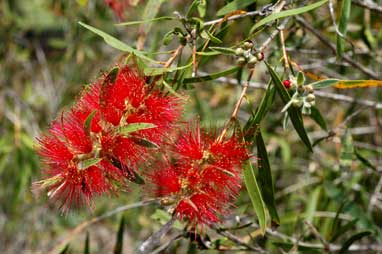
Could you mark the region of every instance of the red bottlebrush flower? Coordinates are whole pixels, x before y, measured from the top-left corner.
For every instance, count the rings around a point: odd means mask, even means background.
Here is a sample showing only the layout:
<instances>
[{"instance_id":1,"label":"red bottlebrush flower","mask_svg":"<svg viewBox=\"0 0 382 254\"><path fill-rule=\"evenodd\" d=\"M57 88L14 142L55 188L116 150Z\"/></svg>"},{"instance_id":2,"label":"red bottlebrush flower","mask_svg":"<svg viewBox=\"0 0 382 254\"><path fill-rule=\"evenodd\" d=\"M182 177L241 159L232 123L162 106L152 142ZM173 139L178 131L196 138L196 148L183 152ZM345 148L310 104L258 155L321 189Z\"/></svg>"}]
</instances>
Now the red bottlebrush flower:
<instances>
[{"instance_id":1,"label":"red bottlebrush flower","mask_svg":"<svg viewBox=\"0 0 382 254\"><path fill-rule=\"evenodd\" d=\"M126 187L126 178L139 183L139 177L136 172L137 165L149 156L148 144L162 145L164 137L171 131L181 114L180 102L177 98L163 95L154 85L150 86L145 83L145 79L127 67L115 68L107 75L93 84L86 87L71 109L54 122L46 135L39 140L40 144L39 153L46 168L48 178L39 182L42 187L50 188L49 197L62 200L63 210L67 210L73 202L76 206L82 203L90 204L93 197L100 194L114 192L117 187Z\"/></svg>"},{"instance_id":2,"label":"red bottlebrush flower","mask_svg":"<svg viewBox=\"0 0 382 254\"><path fill-rule=\"evenodd\" d=\"M145 83L145 79L129 68L125 67L113 72L112 77L107 76L101 84L100 99L100 105L101 119L109 125L112 125L114 129L129 126L129 124L140 124L138 123L152 124L152 128L143 129L132 132L127 135L123 135L115 130L109 137L110 140L105 145L105 150L110 151L112 156L129 166L135 167L141 161L148 156L148 149L143 145L151 143L159 146L163 143L164 138L174 126L181 115L181 105L178 98L171 96L166 96L155 87L151 87Z\"/></svg>"},{"instance_id":3,"label":"red bottlebrush flower","mask_svg":"<svg viewBox=\"0 0 382 254\"><path fill-rule=\"evenodd\" d=\"M157 163L155 170L147 175L152 185L152 191L157 197L162 197L175 203L174 209L176 216L180 219L187 219L194 225L210 224L219 221L219 216L226 213L234 197L236 197L241 187L241 168L243 163L248 157L245 145L238 137L234 135L228 138L218 139L215 134L212 134L200 129L199 125L187 127L184 132L180 133L178 140L173 145L173 160L167 159L165 163Z\"/></svg>"},{"instance_id":4,"label":"red bottlebrush flower","mask_svg":"<svg viewBox=\"0 0 382 254\"><path fill-rule=\"evenodd\" d=\"M39 140L40 146L38 152L42 158L42 162L46 165L46 171L48 178L39 182L42 187L49 188L48 197L55 199L62 199L62 209L65 213L73 204L77 206L83 203L90 205L92 197L111 191L113 186L111 181L123 177L120 171L101 158L98 157L99 147L90 135L85 132L81 120L77 118L75 114L71 111L64 114L57 120L53 123L48 133Z\"/></svg>"},{"instance_id":5,"label":"red bottlebrush flower","mask_svg":"<svg viewBox=\"0 0 382 254\"><path fill-rule=\"evenodd\" d=\"M107 4L113 11L116 16L120 19L124 19L125 15L124 14L125 10L132 6L132 5L136 5L139 1L135 0L136 1L128 0L104 0L105 4Z\"/></svg>"},{"instance_id":6,"label":"red bottlebrush flower","mask_svg":"<svg viewBox=\"0 0 382 254\"><path fill-rule=\"evenodd\" d=\"M289 80L285 80L284 79L283 84L286 89L289 89L291 86L291 81Z\"/></svg>"}]
</instances>

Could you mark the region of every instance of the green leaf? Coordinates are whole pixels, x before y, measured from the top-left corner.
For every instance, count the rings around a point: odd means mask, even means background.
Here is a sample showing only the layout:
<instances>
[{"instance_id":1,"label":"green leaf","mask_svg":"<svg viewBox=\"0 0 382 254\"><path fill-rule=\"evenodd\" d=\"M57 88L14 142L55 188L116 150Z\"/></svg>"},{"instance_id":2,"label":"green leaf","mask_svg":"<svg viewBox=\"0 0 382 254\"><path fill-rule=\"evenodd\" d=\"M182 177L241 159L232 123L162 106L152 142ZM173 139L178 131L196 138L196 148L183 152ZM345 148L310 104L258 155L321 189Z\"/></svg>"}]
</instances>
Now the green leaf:
<instances>
[{"instance_id":1,"label":"green leaf","mask_svg":"<svg viewBox=\"0 0 382 254\"><path fill-rule=\"evenodd\" d=\"M188 97L183 96L178 93L164 80L163 79L162 83L167 89L169 92L170 93L175 96L183 100L186 100L187 98Z\"/></svg>"},{"instance_id":2,"label":"green leaf","mask_svg":"<svg viewBox=\"0 0 382 254\"><path fill-rule=\"evenodd\" d=\"M226 5L220 9L218 11L216 15L218 16L222 16L230 13L244 8L256 2L256 0L234 0Z\"/></svg>"},{"instance_id":3,"label":"green leaf","mask_svg":"<svg viewBox=\"0 0 382 254\"><path fill-rule=\"evenodd\" d=\"M303 73L304 72L299 71L301 72L298 72L297 79L297 84L299 85L303 85L305 82L305 77Z\"/></svg>"},{"instance_id":4,"label":"green leaf","mask_svg":"<svg viewBox=\"0 0 382 254\"><path fill-rule=\"evenodd\" d=\"M84 254L90 254L90 248L89 237L89 233L87 230L86 235L86 236L84 248Z\"/></svg>"},{"instance_id":5,"label":"green leaf","mask_svg":"<svg viewBox=\"0 0 382 254\"><path fill-rule=\"evenodd\" d=\"M312 85L314 89L320 89L330 87L335 85L340 81L337 79L322 79L324 80L320 80L316 82L309 84Z\"/></svg>"},{"instance_id":6,"label":"green leaf","mask_svg":"<svg viewBox=\"0 0 382 254\"><path fill-rule=\"evenodd\" d=\"M244 127L243 134L244 132L244 137L247 142L253 142L254 138L256 137L256 133L259 125L261 121L269 110L274 101L275 93L276 91L274 86L272 86L272 79L269 80L266 91L254 116L251 116Z\"/></svg>"},{"instance_id":7,"label":"green leaf","mask_svg":"<svg viewBox=\"0 0 382 254\"><path fill-rule=\"evenodd\" d=\"M129 123L128 125L120 127L118 131L119 134L124 135L129 135L130 133L138 131L148 129L154 128L158 127L154 124L150 123Z\"/></svg>"},{"instance_id":8,"label":"green leaf","mask_svg":"<svg viewBox=\"0 0 382 254\"><path fill-rule=\"evenodd\" d=\"M166 1L164 0L148 0L143 12L142 17L143 20L147 20L154 19L158 13L162 4ZM152 26L152 22L148 22L150 23L143 23L139 28L140 31L144 31L145 34L150 34L150 31Z\"/></svg>"},{"instance_id":9,"label":"green leaf","mask_svg":"<svg viewBox=\"0 0 382 254\"><path fill-rule=\"evenodd\" d=\"M163 74L176 71L186 69L192 66L192 62L189 63L189 64L182 66L177 67L161 68L156 68L148 67L144 69L144 74L147 76L152 76L163 75Z\"/></svg>"},{"instance_id":10,"label":"green leaf","mask_svg":"<svg viewBox=\"0 0 382 254\"><path fill-rule=\"evenodd\" d=\"M207 6L207 0L199 0L199 3L197 7L199 14L199 16L203 18L204 17L205 17Z\"/></svg>"},{"instance_id":11,"label":"green leaf","mask_svg":"<svg viewBox=\"0 0 382 254\"><path fill-rule=\"evenodd\" d=\"M173 39L175 35L173 30L172 30L168 32L164 35L164 36L162 40L162 43L167 46L168 45L169 45L172 40Z\"/></svg>"},{"instance_id":12,"label":"green leaf","mask_svg":"<svg viewBox=\"0 0 382 254\"><path fill-rule=\"evenodd\" d=\"M356 224L358 221L358 219L355 219L351 221L342 226L338 226L338 227L335 232L334 230L332 233L332 235L330 239L330 242L332 242L336 241L339 237L344 236L345 233L351 229L356 226Z\"/></svg>"},{"instance_id":13,"label":"green leaf","mask_svg":"<svg viewBox=\"0 0 382 254\"><path fill-rule=\"evenodd\" d=\"M360 153L358 152L360 151L354 150L354 152L358 160L365 166L377 171L377 167L375 166L366 158Z\"/></svg>"},{"instance_id":14,"label":"green leaf","mask_svg":"<svg viewBox=\"0 0 382 254\"><path fill-rule=\"evenodd\" d=\"M59 254L68 254L69 252L69 244L66 244L64 248L63 247L62 251L59 252Z\"/></svg>"},{"instance_id":15,"label":"green leaf","mask_svg":"<svg viewBox=\"0 0 382 254\"><path fill-rule=\"evenodd\" d=\"M176 19L172 16L163 16L161 17L154 18L138 21L134 21L126 22L115 24L117 26L127 26L140 24L153 22L157 21L172 20Z\"/></svg>"},{"instance_id":16,"label":"green leaf","mask_svg":"<svg viewBox=\"0 0 382 254\"><path fill-rule=\"evenodd\" d=\"M350 15L351 9L351 0L342 0L341 11L341 15L339 19L339 23L338 30L343 36L346 36L347 30L347 26ZM342 58L344 51L344 46L345 40L338 33L337 36L337 58Z\"/></svg>"},{"instance_id":17,"label":"green leaf","mask_svg":"<svg viewBox=\"0 0 382 254\"><path fill-rule=\"evenodd\" d=\"M96 110L93 110L87 117L84 123L84 128L86 133L89 134L90 132L91 123L93 119L97 112Z\"/></svg>"},{"instance_id":18,"label":"green leaf","mask_svg":"<svg viewBox=\"0 0 382 254\"><path fill-rule=\"evenodd\" d=\"M130 137L131 140L135 143L141 146L148 148L159 148L159 146L155 143L151 141L144 138L138 137Z\"/></svg>"},{"instance_id":19,"label":"green leaf","mask_svg":"<svg viewBox=\"0 0 382 254\"><path fill-rule=\"evenodd\" d=\"M312 108L311 106L311 114L309 115L323 130L327 131L327 126L326 121L317 108L313 106Z\"/></svg>"},{"instance_id":20,"label":"green leaf","mask_svg":"<svg viewBox=\"0 0 382 254\"><path fill-rule=\"evenodd\" d=\"M276 227L280 225L280 220L277 212L274 194L274 187L271 170L269 162L265 144L261 134L261 130L259 130L256 136L256 141L258 157L258 166L259 164L258 174L260 187L264 201L267 207L271 217L272 225Z\"/></svg>"},{"instance_id":21,"label":"green leaf","mask_svg":"<svg viewBox=\"0 0 382 254\"><path fill-rule=\"evenodd\" d=\"M204 31L201 33L201 37L205 39L209 39L214 43L216 43L219 44L223 42L218 38L213 35L213 34L208 31Z\"/></svg>"},{"instance_id":22,"label":"green leaf","mask_svg":"<svg viewBox=\"0 0 382 254\"><path fill-rule=\"evenodd\" d=\"M250 161L251 160L247 160L243 167L243 172L245 184L249 195L256 214L258 218L261 231L264 236L265 232L267 225L266 212L266 208L259 188L252 165Z\"/></svg>"},{"instance_id":23,"label":"green leaf","mask_svg":"<svg viewBox=\"0 0 382 254\"><path fill-rule=\"evenodd\" d=\"M292 106L288 108L288 114L294 127L301 139L309 150L309 151L313 151L311 143L304 127L304 126L302 118L301 113L298 108ZM283 85L279 77L271 66L266 62L265 62L274 84L275 84L276 89L284 103L287 104L290 100L291 99L289 94L285 87Z\"/></svg>"},{"instance_id":24,"label":"green leaf","mask_svg":"<svg viewBox=\"0 0 382 254\"><path fill-rule=\"evenodd\" d=\"M355 241L359 240L364 237L368 236L372 234L372 232L368 231L363 231L358 233L357 233L350 237L342 246L340 252L339 250L339 254L343 254L347 253L349 248Z\"/></svg>"},{"instance_id":25,"label":"green leaf","mask_svg":"<svg viewBox=\"0 0 382 254\"><path fill-rule=\"evenodd\" d=\"M264 18L258 22L251 28L250 33L251 34L258 28L268 23L277 19L284 18L290 16L298 15L312 10L319 7L328 1L329 0L322 0L315 3L299 8L283 11L277 13L273 13L270 15Z\"/></svg>"},{"instance_id":26,"label":"green leaf","mask_svg":"<svg viewBox=\"0 0 382 254\"><path fill-rule=\"evenodd\" d=\"M86 24L82 22L79 22L79 24L87 29L100 36L101 36L108 45L114 48L122 51L125 52L133 53L137 56L145 60L153 62L157 62L156 61L146 56L140 51L133 48L129 46L123 42L108 34L96 28Z\"/></svg>"},{"instance_id":27,"label":"green leaf","mask_svg":"<svg viewBox=\"0 0 382 254\"><path fill-rule=\"evenodd\" d=\"M354 149L352 137L350 132L347 128L344 135L342 138L341 143L342 145L340 159L340 168L350 168L353 162Z\"/></svg>"},{"instance_id":28,"label":"green leaf","mask_svg":"<svg viewBox=\"0 0 382 254\"><path fill-rule=\"evenodd\" d=\"M237 72L240 68L241 67L233 67L233 68L220 72L214 73L204 76L188 78L185 78L183 81L184 84L192 83L203 82L217 79L221 77L224 77L230 74Z\"/></svg>"},{"instance_id":29,"label":"green leaf","mask_svg":"<svg viewBox=\"0 0 382 254\"><path fill-rule=\"evenodd\" d=\"M97 164L101 161L102 161L102 158L93 158L85 160L79 162L78 164L78 168L81 170L87 169L88 168Z\"/></svg>"},{"instance_id":30,"label":"green leaf","mask_svg":"<svg viewBox=\"0 0 382 254\"><path fill-rule=\"evenodd\" d=\"M125 222L123 214L120 221L120 223L117 235L116 242L114 249L114 254L122 254L123 248L123 240L124 232Z\"/></svg>"},{"instance_id":31,"label":"green leaf","mask_svg":"<svg viewBox=\"0 0 382 254\"><path fill-rule=\"evenodd\" d=\"M219 53L230 55L234 55L236 54L234 49L223 47L210 47L208 48L214 51L221 52Z\"/></svg>"},{"instance_id":32,"label":"green leaf","mask_svg":"<svg viewBox=\"0 0 382 254\"><path fill-rule=\"evenodd\" d=\"M309 195L309 198L307 202L306 215L306 220L312 223L313 221L314 215L317 209L318 204L321 191L321 187L316 187L313 192Z\"/></svg>"}]
</instances>

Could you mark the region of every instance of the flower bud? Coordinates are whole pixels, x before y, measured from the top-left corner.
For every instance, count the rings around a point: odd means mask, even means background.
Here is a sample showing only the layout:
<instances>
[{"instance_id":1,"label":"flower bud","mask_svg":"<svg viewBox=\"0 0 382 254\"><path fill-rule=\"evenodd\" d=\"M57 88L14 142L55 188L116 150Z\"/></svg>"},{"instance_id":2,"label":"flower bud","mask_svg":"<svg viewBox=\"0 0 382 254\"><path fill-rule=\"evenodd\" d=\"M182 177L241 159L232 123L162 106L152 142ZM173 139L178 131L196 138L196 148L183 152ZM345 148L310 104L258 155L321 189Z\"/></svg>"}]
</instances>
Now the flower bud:
<instances>
[{"instance_id":1,"label":"flower bud","mask_svg":"<svg viewBox=\"0 0 382 254\"><path fill-rule=\"evenodd\" d=\"M252 49L253 45L253 43L251 42L247 42L249 41L245 42L243 46L245 50L246 49L247 50Z\"/></svg>"},{"instance_id":2,"label":"flower bud","mask_svg":"<svg viewBox=\"0 0 382 254\"><path fill-rule=\"evenodd\" d=\"M313 94L308 94L306 98L307 101L310 102L315 101L315 95Z\"/></svg>"},{"instance_id":3,"label":"flower bud","mask_svg":"<svg viewBox=\"0 0 382 254\"><path fill-rule=\"evenodd\" d=\"M242 56L244 53L244 49L240 47L236 49L235 54L239 56Z\"/></svg>"},{"instance_id":4,"label":"flower bud","mask_svg":"<svg viewBox=\"0 0 382 254\"><path fill-rule=\"evenodd\" d=\"M309 93L313 93L314 91L314 89L312 85L308 85L304 86L305 90Z\"/></svg>"},{"instance_id":5,"label":"flower bud","mask_svg":"<svg viewBox=\"0 0 382 254\"><path fill-rule=\"evenodd\" d=\"M301 107L303 103L301 100L297 99L293 99L292 104L293 106L297 107Z\"/></svg>"},{"instance_id":6,"label":"flower bud","mask_svg":"<svg viewBox=\"0 0 382 254\"><path fill-rule=\"evenodd\" d=\"M262 52L258 52L257 54L256 52L256 57L258 61L260 61L264 60L264 53Z\"/></svg>"},{"instance_id":7,"label":"flower bud","mask_svg":"<svg viewBox=\"0 0 382 254\"><path fill-rule=\"evenodd\" d=\"M239 57L236 61L237 64L241 66L245 64L246 63L246 59L243 57Z\"/></svg>"}]
</instances>

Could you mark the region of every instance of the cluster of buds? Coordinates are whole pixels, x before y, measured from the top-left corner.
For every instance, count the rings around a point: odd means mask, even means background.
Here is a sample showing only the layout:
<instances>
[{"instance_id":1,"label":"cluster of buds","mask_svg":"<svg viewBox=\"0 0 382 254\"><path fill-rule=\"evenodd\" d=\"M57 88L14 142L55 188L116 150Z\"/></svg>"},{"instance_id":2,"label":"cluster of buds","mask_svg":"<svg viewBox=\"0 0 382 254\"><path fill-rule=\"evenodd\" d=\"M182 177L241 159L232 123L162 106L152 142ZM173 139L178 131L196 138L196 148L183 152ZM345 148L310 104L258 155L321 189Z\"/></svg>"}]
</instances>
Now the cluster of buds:
<instances>
[{"instance_id":1,"label":"cluster of buds","mask_svg":"<svg viewBox=\"0 0 382 254\"><path fill-rule=\"evenodd\" d=\"M264 55L262 52L258 52L254 49L253 45L254 46L252 42L248 41L243 44L243 47L240 47L236 49L235 53L238 58L237 59L237 63L238 65L243 67L243 66L247 65L248 68L254 68L257 62L261 61L264 59Z\"/></svg>"},{"instance_id":2,"label":"cluster of buds","mask_svg":"<svg viewBox=\"0 0 382 254\"><path fill-rule=\"evenodd\" d=\"M299 107L297 108L302 108L302 113L309 115L311 114L311 107L315 105L315 99L314 90L313 86L309 84L305 84L305 78L302 72L298 72L297 78L292 76L288 79L283 81L284 87L289 90L293 94L291 99L289 103L283 108L282 112L286 111L290 106Z\"/></svg>"},{"instance_id":3,"label":"cluster of buds","mask_svg":"<svg viewBox=\"0 0 382 254\"><path fill-rule=\"evenodd\" d=\"M49 189L48 196L53 199L60 199L63 212L68 211L72 204L77 206L85 203L91 207L93 197L105 193L114 193L118 190L126 188L127 180L142 182L137 172L138 167L151 153L152 147L159 147L164 141L165 135L173 130L181 114L181 103L177 97L165 96L154 84L148 85L142 77L128 67L115 68L107 75L84 89L80 97L68 111L62 113L53 123L47 133L40 138L38 151L45 166L47 178L37 183L40 187Z\"/></svg>"},{"instance_id":4,"label":"cluster of buds","mask_svg":"<svg viewBox=\"0 0 382 254\"><path fill-rule=\"evenodd\" d=\"M192 227L200 224L204 224L208 225L219 221L219 217L226 212L232 201L238 195L241 185L241 171L242 163L249 158L244 144L238 136L234 135L222 139L217 137L212 132L200 129L199 125L191 124L180 133L178 139L169 149L171 153L164 163L154 163L160 167L154 167L153 171L149 173L149 177L151 184L151 193L158 197L162 197L162 204L169 206L169 210L179 219L187 218Z\"/></svg>"}]
</instances>

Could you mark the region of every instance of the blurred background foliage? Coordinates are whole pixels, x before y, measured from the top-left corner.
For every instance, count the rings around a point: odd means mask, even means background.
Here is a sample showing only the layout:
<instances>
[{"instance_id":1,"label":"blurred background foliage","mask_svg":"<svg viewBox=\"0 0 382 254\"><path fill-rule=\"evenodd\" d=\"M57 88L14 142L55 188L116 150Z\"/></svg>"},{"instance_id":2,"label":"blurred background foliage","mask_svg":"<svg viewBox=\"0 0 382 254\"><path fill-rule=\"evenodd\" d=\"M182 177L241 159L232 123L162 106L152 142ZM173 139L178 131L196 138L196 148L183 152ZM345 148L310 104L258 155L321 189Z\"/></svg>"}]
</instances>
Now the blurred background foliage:
<instances>
[{"instance_id":1,"label":"blurred background foliage","mask_svg":"<svg viewBox=\"0 0 382 254\"><path fill-rule=\"evenodd\" d=\"M41 177L39 161L34 149L36 139L63 107L69 104L85 84L89 83L120 60L123 55L105 44L99 37L78 25L78 21L91 24L135 47L140 32L137 26L115 27L119 20L102 0L77 1L39 0L1 0L0 5L0 231L0 253L46 253L74 227L94 215L99 215L120 205L137 202L141 196L133 185L131 192L114 197L99 198L93 211L82 209L63 216L53 204L46 201L45 194L34 190L31 184ZM327 241L337 233L336 240L340 244L357 232L370 229L373 235L364 242L382 242L380 227L382 220L382 122L381 109L330 97L338 94L378 102L382 102L382 88L373 88L345 90L329 88L317 100L317 105L327 122L329 132L321 129L310 118L304 118L306 128L312 140L322 140L310 155L292 129L283 130L282 103L278 100L261 125L275 183L277 208L282 223L277 232L305 241L320 242L315 232L303 222L310 222ZM294 20L292 25L285 31L286 47L291 59L307 72L318 76L342 79L365 79L369 77L344 61L337 61L335 54ZM353 46L346 44L346 50L353 60L371 69L382 79L382 14L353 4L348 26L348 37ZM193 118L199 114L203 125L221 127L228 118L240 92L240 88L223 80L194 84L187 93L190 98L185 118ZM124 253L132 253L132 248L161 226L164 215L153 206L130 210L124 213ZM109 253L113 252L121 214L88 227L91 253ZM306 21L335 45L336 36L327 6L305 15ZM177 47L174 41L168 46L162 45L162 37L176 25L172 22L153 24L144 47L149 52L165 51ZM249 18L233 22L221 38L227 47L244 40L255 19ZM225 70L235 65L235 59L225 56L216 56L200 63L199 71L211 73ZM281 253L277 246L291 249L287 243L272 244L272 235L260 239L256 228L248 227L237 233L244 237L252 236L252 241L277 253ZM243 125L265 92L260 89L251 89L239 115ZM157 16L170 15L175 11L185 13L192 1L164 1ZM276 38L264 54L270 63L281 67L280 60L282 56L280 41ZM237 203L236 214L255 218L245 190ZM145 0L126 10L126 21L141 20L145 5ZM226 1L209 1L205 20L216 19L216 11L223 7ZM174 244L167 253L195 253L185 239ZM70 253L83 252L86 233L82 232L70 244ZM264 65L258 65L253 81L265 85L270 78ZM265 41L273 27L267 27L255 38L259 43ZM245 7L248 12L271 2L263 0ZM167 59L168 55L154 55L158 59ZM380 250L362 253L382 253ZM344 233L341 225L348 225ZM335 218L340 210L340 220ZM313 253L311 248L305 253Z\"/></svg>"}]
</instances>

